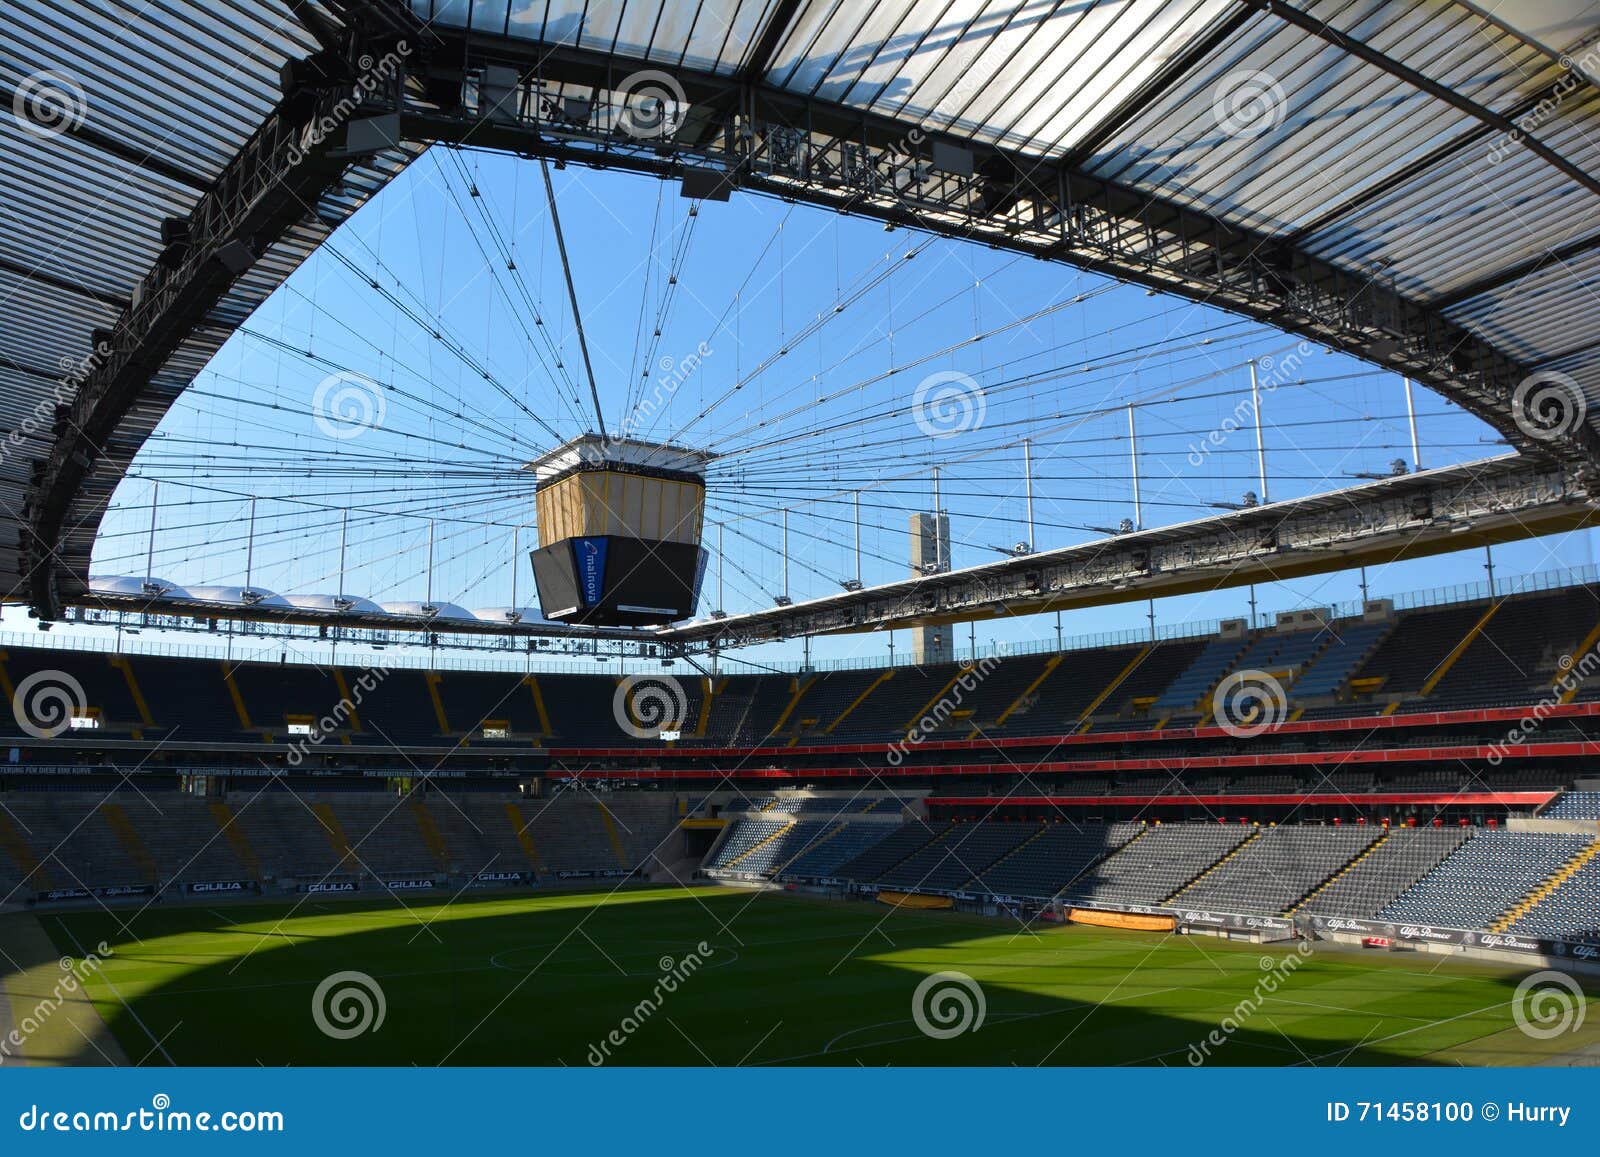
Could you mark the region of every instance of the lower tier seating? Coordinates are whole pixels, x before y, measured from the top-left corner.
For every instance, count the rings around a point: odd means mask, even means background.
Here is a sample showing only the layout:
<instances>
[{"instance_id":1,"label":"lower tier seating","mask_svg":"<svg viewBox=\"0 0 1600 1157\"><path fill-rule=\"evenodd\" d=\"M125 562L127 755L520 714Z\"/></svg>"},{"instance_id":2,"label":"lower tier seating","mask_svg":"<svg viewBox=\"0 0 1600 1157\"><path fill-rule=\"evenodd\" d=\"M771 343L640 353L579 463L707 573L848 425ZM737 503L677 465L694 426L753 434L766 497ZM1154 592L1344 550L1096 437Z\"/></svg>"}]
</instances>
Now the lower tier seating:
<instances>
[{"instance_id":1,"label":"lower tier seating","mask_svg":"<svg viewBox=\"0 0 1600 1157\"><path fill-rule=\"evenodd\" d=\"M1362 827L1280 825L1261 832L1179 894L1174 903L1229 912L1283 913L1328 879L1382 834Z\"/></svg>"},{"instance_id":2,"label":"lower tier seating","mask_svg":"<svg viewBox=\"0 0 1600 1157\"><path fill-rule=\"evenodd\" d=\"M1379 918L1458 928L1481 928L1510 910L1512 906L1593 842L1591 837L1579 835L1494 831L1480 831L1413 886L1379 912Z\"/></svg>"},{"instance_id":3,"label":"lower tier seating","mask_svg":"<svg viewBox=\"0 0 1600 1157\"><path fill-rule=\"evenodd\" d=\"M1593 943L1600 943L1600 857L1590 860L1565 880L1548 896L1541 900L1511 924L1509 931L1525 936Z\"/></svg>"},{"instance_id":4,"label":"lower tier seating","mask_svg":"<svg viewBox=\"0 0 1600 1157\"><path fill-rule=\"evenodd\" d=\"M1567 791L1550 803L1540 814L1542 818L1553 819L1600 819L1600 791Z\"/></svg>"},{"instance_id":5,"label":"lower tier seating","mask_svg":"<svg viewBox=\"0 0 1600 1157\"><path fill-rule=\"evenodd\" d=\"M1393 830L1347 870L1309 898L1299 910L1307 913L1370 919L1429 872L1474 834L1471 828Z\"/></svg>"},{"instance_id":6,"label":"lower tier seating","mask_svg":"<svg viewBox=\"0 0 1600 1157\"><path fill-rule=\"evenodd\" d=\"M1050 898L1093 864L1118 849L1142 830L1142 825L1135 823L1096 824L1064 822L1052 824L1040 835L998 861L979 878L976 885L988 893L1005 896Z\"/></svg>"},{"instance_id":7,"label":"lower tier seating","mask_svg":"<svg viewBox=\"0 0 1600 1157\"><path fill-rule=\"evenodd\" d=\"M1067 899L1111 904L1128 903L1151 905L1161 903L1255 833L1255 829L1240 825L1176 823L1153 826L1077 879L1063 893Z\"/></svg>"},{"instance_id":8,"label":"lower tier seating","mask_svg":"<svg viewBox=\"0 0 1600 1157\"><path fill-rule=\"evenodd\" d=\"M837 877L841 865L867 851L897 829L894 825L881 823L843 823L830 826L831 834L803 849L779 870L781 875L798 878Z\"/></svg>"},{"instance_id":9,"label":"lower tier seating","mask_svg":"<svg viewBox=\"0 0 1600 1157\"><path fill-rule=\"evenodd\" d=\"M515 871L616 873L644 867L677 825L674 798L664 792L605 797L585 793L542 800L480 793L411 795L344 792L312 797L270 789L210 799L171 791L152 797L130 789L109 795L81 793L9 793L0 804L0 902L24 900L49 889L157 885L169 887L195 882L305 880L328 876L378 880Z\"/></svg>"},{"instance_id":10,"label":"lower tier seating","mask_svg":"<svg viewBox=\"0 0 1600 1157\"><path fill-rule=\"evenodd\" d=\"M948 823L933 823L918 821L900 827L856 857L839 865L835 874L841 878L862 882L873 881L902 861L945 833L952 825Z\"/></svg>"},{"instance_id":11,"label":"lower tier seating","mask_svg":"<svg viewBox=\"0 0 1600 1157\"><path fill-rule=\"evenodd\" d=\"M1011 850L1042 833L1043 825L1035 823L996 822L976 822L953 825L944 837L932 842L880 876L876 882L884 887L941 891L962 890L977 876Z\"/></svg>"}]
</instances>

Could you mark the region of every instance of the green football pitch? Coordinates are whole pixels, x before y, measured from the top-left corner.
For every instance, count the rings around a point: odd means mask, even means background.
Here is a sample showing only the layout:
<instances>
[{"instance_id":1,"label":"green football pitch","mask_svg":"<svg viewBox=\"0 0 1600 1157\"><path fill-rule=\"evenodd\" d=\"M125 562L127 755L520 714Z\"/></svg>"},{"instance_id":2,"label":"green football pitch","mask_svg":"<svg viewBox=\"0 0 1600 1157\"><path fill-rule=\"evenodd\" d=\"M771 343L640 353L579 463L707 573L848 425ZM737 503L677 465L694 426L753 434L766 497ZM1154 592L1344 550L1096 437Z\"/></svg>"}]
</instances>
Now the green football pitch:
<instances>
[{"instance_id":1,"label":"green football pitch","mask_svg":"<svg viewBox=\"0 0 1600 1157\"><path fill-rule=\"evenodd\" d=\"M1013 921L714 888L552 893L381 904L350 901L151 907L141 912L82 911L33 917L61 954L78 957L103 940L114 952L90 982L88 993L129 1060L142 1064L295 1065L664 1065L1225 1064L1555 1063L1598 1050L1600 1010L1592 1010L1584 1027L1542 1038L1518 1030L1512 1012L1519 971L1422 955L1256 946L1202 937L1076 927L1024 927ZM946 971L964 974L925 985L918 1025L918 985ZM60 1041L51 1054L70 1061L70 1042Z\"/></svg>"}]
</instances>

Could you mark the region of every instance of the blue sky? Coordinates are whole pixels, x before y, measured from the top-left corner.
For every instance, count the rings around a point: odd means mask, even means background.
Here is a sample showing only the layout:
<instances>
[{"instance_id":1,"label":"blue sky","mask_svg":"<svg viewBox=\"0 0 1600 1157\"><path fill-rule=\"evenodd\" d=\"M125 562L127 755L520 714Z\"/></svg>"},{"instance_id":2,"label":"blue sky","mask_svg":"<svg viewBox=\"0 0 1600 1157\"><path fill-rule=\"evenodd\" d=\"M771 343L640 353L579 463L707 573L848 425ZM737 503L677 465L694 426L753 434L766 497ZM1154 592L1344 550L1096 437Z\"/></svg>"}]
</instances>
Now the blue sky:
<instances>
[{"instance_id":1,"label":"blue sky","mask_svg":"<svg viewBox=\"0 0 1600 1157\"><path fill-rule=\"evenodd\" d=\"M1187 521L1260 489L1253 429L1221 433L1249 390L1248 359L1273 360L1262 407L1269 493L1275 499L1328 490L1412 457L1401 379L1233 316L1057 265L756 196L696 205L656 179L571 168L551 172L606 425L713 450L707 522L725 524L726 561L712 558L701 610L767 607L784 586L779 512L789 509L789 591L796 599L830 593L855 572L853 505L862 495L862 577L870 584L908 574L908 516L932 507L935 465L957 568L992 560L1026 537L1022 441L1033 457L1036 549L1071 545L1135 517L1127 406L1134 405L1143 525ZM161 482L151 571L182 586L245 582L284 593L332 592L342 590L384 601L431 597L474 608L535 600L525 555L535 533L527 458L596 424L538 163L500 155L431 151L379 194L257 312L171 411L119 490L96 547L95 574L145 574L154 483ZM1437 466L1504 452L1487 426L1420 388L1415 395L1422 465ZM1481 580L1482 550L1397 565L1368 575L1374 595ZM1591 563L1588 533L1497 548L1499 576ZM1262 611L1356 598L1359 578L1342 573L1259 589ZM1244 590L1158 603L1160 623L1244 614ZM1067 636L1146 626L1144 604L1068 613ZM977 643L1055 637L1054 616L978 625ZM917 393L953 384L965 406L944 424L917 421ZM813 656L882 655L888 640L880 636L819 641ZM751 659L797 656L796 643L749 653Z\"/></svg>"}]
</instances>

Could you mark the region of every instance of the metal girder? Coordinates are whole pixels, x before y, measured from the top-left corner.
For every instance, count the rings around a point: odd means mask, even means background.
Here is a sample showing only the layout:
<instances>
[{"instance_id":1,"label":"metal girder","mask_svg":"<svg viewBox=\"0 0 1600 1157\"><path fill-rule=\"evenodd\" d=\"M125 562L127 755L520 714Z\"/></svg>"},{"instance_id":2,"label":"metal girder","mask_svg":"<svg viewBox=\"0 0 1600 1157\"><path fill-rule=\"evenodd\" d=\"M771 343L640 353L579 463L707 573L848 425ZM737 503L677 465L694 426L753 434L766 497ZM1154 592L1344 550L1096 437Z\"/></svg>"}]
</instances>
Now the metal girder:
<instances>
[{"instance_id":1,"label":"metal girder","mask_svg":"<svg viewBox=\"0 0 1600 1157\"><path fill-rule=\"evenodd\" d=\"M1546 441L1528 432L1513 412L1513 392L1532 370L1447 318L1432 304L1402 297L1364 272L1329 264L1272 235L1243 230L1213 216L1125 188L1067 166L962 139L941 137L963 160L950 171L933 166L933 141L915 124L773 89L761 80L675 70L693 112L683 131L649 140L629 135L614 98L641 61L481 32L429 29L391 86L359 95L343 80L291 94L228 165L188 218L190 247L182 261L151 269L88 371L30 488L23 536L31 604L42 619L53 619L62 597L83 598L87 549L60 554L64 517L79 500L102 509L111 494L106 470L85 485L97 461L123 468L187 378L156 382L166 362L258 253L302 219L348 164L330 139L307 140L303 128L326 110L358 105L362 116L397 113L406 140L480 146L673 178L709 169L734 186L1062 262L1228 309L1414 378L1481 417L1532 458L1558 462L1568 490L1582 489L1581 472L1600 462L1600 435L1585 424ZM410 19L403 5L385 2L340 4L342 60L372 51ZM1310 30L1366 60L1373 50L1319 24ZM1246 0L1288 21L1318 23L1291 8ZM997 588L994 598L1015 607L1018 591ZM1403 67L1385 59L1377 64L1412 79ZM715 637L716 628L685 627L700 637ZM1546 532L1523 522L1521 537ZM1350 563L1329 557L1321 569Z\"/></svg>"},{"instance_id":2,"label":"metal girder","mask_svg":"<svg viewBox=\"0 0 1600 1157\"><path fill-rule=\"evenodd\" d=\"M651 631L579 627L541 621L528 622L439 619L346 611L225 604L186 597L180 592L169 594L111 594L99 592L76 592L66 601L86 611L132 616L132 623L158 616L201 623L219 619L291 627L309 627L346 632L366 631L394 634L452 634L519 639L545 639L569 642L604 641L622 643L655 644L661 642ZM171 629L187 629L173 622Z\"/></svg>"},{"instance_id":3,"label":"metal girder","mask_svg":"<svg viewBox=\"0 0 1600 1157\"><path fill-rule=\"evenodd\" d=\"M1416 379L1482 418L1525 453L1584 466L1600 464L1600 435L1583 425L1550 441L1529 436L1513 411L1513 392L1534 370L1449 319L1431 303L1405 298L1367 273L1329 264L1274 236L1241 229L1202 212L1159 200L1065 166L965 140L945 140L973 157L961 173L934 168L932 139L915 125L729 78L683 70L673 72L693 109L715 120L693 120L693 130L643 141L628 134L614 98L636 65L604 54L469 31L440 31L442 49L417 64L432 94L466 92L492 68L511 71L520 82L514 94L493 107L469 99L408 106L403 123L409 139L490 148L675 178L697 169L721 172L726 184L1067 263L1243 314ZM568 97L577 95L583 116L573 117Z\"/></svg>"},{"instance_id":4,"label":"metal girder","mask_svg":"<svg viewBox=\"0 0 1600 1157\"><path fill-rule=\"evenodd\" d=\"M779 0L753 45L752 50L742 69L742 78L758 80L766 75L784 34L806 0Z\"/></svg>"},{"instance_id":5,"label":"metal girder","mask_svg":"<svg viewBox=\"0 0 1600 1157\"><path fill-rule=\"evenodd\" d=\"M1068 609L1242 586L1363 565L1374 565L1600 524L1600 507L1569 472L1511 456L1373 481L1332 493L1240 510L1179 525L1121 535L1074 546L718 620L700 621L659 631L662 640L733 647L816 634L856 632Z\"/></svg>"},{"instance_id":6,"label":"metal girder","mask_svg":"<svg viewBox=\"0 0 1600 1157\"><path fill-rule=\"evenodd\" d=\"M260 255L307 217L352 162L341 153L342 134L320 131L322 124L347 121L368 94L358 80L357 59L375 43L351 31L345 38L343 53L318 58L316 77L303 76L197 201L184 223L184 239L175 258L155 263L110 331L100 336L80 367L76 395L56 413L51 452L35 466L26 501L21 545L30 605L40 620L55 619L63 588L82 587L85 579L63 556L64 522L93 471L108 464L118 477L146 435L176 392L152 384L168 362ZM95 524L109 497L109 484L101 476L88 498ZM131 439L119 428L142 408Z\"/></svg>"},{"instance_id":7,"label":"metal girder","mask_svg":"<svg viewBox=\"0 0 1600 1157\"><path fill-rule=\"evenodd\" d=\"M821 598L795 605L646 631L593 631L540 622L425 620L299 608L231 607L167 594L117 596L79 591L69 600L86 608L152 615L223 618L345 629L559 639L590 638L661 644L678 656L809 635L866 631L1043 612L1233 587L1364 565L1374 565L1600 524L1600 509L1570 471L1510 455L1474 463L1366 482L1344 490L1225 513L1194 521Z\"/></svg>"}]
</instances>

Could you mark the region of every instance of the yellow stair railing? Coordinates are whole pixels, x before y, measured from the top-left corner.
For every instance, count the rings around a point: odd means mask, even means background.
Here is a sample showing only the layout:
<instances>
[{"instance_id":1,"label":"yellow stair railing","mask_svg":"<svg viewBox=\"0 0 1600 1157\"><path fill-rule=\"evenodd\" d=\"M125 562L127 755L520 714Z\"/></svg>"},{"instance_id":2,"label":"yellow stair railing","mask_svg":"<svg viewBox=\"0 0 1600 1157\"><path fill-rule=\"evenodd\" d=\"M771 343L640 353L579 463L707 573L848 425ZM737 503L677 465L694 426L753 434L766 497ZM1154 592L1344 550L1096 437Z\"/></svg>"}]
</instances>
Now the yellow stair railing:
<instances>
[{"instance_id":1,"label":"yellow stair railing","mask_svg":"<svg viewBox=\"0 0 1600 1157\"><path fill-rule=\"evenodd\" d=\"M1266 829L1258 827L1251 835L1233 848L1229 852L1164 899L1163 904L1178 900L1184 892L1189 890L1237 856L1261 837Z\"/></svg>"},{"instance_id":2,"label":"yellow stair railing","mask_svg":"<svg viewBox=\"0 0 1600 1157\"><path fill-rule=\"evenodd\" d=\"M129 857L137 867L145 881L152 884L159 883L159 870L153 856L120 804L107 802L101 804L98 810Z\"/></svg>"},{"instance_id":3,"label":"yellow stair railing","mask_svg":"<svg viewBox=\"0 0 1600 1157\"><path fill-rule=\"evenodd\" d=\"M1489 925L1489 931L1498 933L1506 931L1510 926L1536 906L1558 890L1565 882L1600 854L1600 840L1596 840L1566 861L1542 882L1516 902L1513 906Z\"/></svg>"},{"instance_id":4,"label":"yellow stair railing","mask_svg":"<svg viewBox=\"0 0 1600 1157\"><path fill-rule=\"evenodd\" d=\"M245 832L235 820L235 815L227 804L221 801L211 801L209 809L221 832L242 867L258 882L263 882L264 878L262 868L258 857Z\"/></svg>"}]
</instances>

